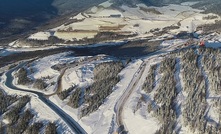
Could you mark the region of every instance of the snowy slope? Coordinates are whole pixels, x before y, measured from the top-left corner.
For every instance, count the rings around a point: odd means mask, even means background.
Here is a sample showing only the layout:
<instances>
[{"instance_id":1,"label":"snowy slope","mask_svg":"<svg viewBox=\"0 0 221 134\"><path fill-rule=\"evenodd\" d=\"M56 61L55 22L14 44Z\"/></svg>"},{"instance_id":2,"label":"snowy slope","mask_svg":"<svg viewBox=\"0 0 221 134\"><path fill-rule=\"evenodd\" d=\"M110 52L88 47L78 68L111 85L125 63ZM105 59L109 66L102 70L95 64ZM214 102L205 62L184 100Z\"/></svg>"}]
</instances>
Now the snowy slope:
<instances>
[{"instance_id":1,"label":"snowy slope","mask_svg":"<svg viewBox=\"0 0 221 134\"><path fill-rule=\"evenodd\" d=\"M112 32L128 34L134 34L134 33L138 34L137 37L148 37L154 35L149 31L158 28L160 29L171 26L179 26L179 29L172 29L168 31L170 35L176 34L181 31L185 31L192 32L191 26L193 22L196 27L204 24L208 24L213 23L217 20L220 20L220 16L216 19L207 20L202 18L211 15L216 15L214 14L203 14L201 10L194 9L190 6L194 3L183 3L180 5L171 4L166 6L160 7L149 7L143 4L138 4L137 7L130 7L123 5L117 8L113 8L111 2L107 1L107 2L101 4L93 7L77 15L70 18L71 19L75 19L80 21L66 25L62 25L50 30L55 32L55 36L62 39L67 40L79 40L87 38L93 38L100 32ZM43 39L47 39L49 34L46 32L40 32L30 36L29 38L42 40ZM111 15L120 15L120 17L111 17Z\"/></svg>"},{"instance_id":2,"label":"snowy slope","mask_svg":"<svg viewBox=\"0 0 221 134\"><path fill-rule=\"evenodd\" d=\"M78 118L78 114L77 109L73 109L61 102L58 97L54 96L49 98L51 100L62 108L75 119L83 126L88 133L98 134L101 133L108 133L108 131L116 131L117 129L115 117L116 117L114 109L116 103L126 88L132 78L132 77L139 67L142 62L141 60L136 60L131 63L124 69L122 71L119 75L121 78L120 82L114 87L114 91L113 92L107 99L103 105L95 112L87 116L80 119ZM89 72L84 75L91 77L90 76L90 68L87 68L88 71L85 72ZM78 82L76 81L74 80L74 82Z\"/></svg>"}]
</instances>

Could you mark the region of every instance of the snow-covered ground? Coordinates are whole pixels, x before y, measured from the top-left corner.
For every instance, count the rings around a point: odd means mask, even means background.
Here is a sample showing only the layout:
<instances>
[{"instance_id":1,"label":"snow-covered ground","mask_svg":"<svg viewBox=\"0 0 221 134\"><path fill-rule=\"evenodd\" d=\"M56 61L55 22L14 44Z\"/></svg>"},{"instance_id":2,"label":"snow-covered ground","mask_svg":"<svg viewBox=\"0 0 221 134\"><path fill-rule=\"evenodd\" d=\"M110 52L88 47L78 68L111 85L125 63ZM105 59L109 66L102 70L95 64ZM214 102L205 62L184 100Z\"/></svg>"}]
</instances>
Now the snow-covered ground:
<instances>
[{"instance_id":1,"label":"snow-covered ground","mask_svg":"<svg viewBox=\"0 0 221 134\"><path fill-rule=\"evenodd\" d=\"M167 40L163 41L160 45L163 47L167 47L171 46L184 44L187 40L183 39L185 40L181 39L176 39L172 40Z\"/></svg>"},{"instance_id":2,"label":"snow-covered ground","mask_svg":"<svg viewBox=\"0 0 221 134\"><path fill-rule=\"evenodd\" d=\"M74 109L68 106L65 101L62 102L57 95L50 97L51 102L52 101L60 107L72 117L89 133L107 133L111 130L116 131L117 127L115 121L115 113L114 108L115 104L127 88L133 76L138 69L142 62L141 60L136 60L131 63L124 69L123 69L119 75L121 79L119 83L113 88L114 92L110 95L102 106L97 111L93 113L88 116L79 119L78 114L78 109ZM57 55L48 56L30 63L30 64L26 65L26 69L28 70L28 77L34 79L45 77L51 77L47 83L56 82L59 72L52 69L51 67L56 64L69 63L75 61L84 59L86 57L70 57L67 55L71 53L68 53L55 54ZM100 60L96 60L86 64L71 68L71 67L66 70L63 77L62 83L63 87L61 88L66 89L70 87L70 86L77 85L82 88L91 85L93 82L93 70L96 64L104 62L116 60L113 58L106 57L105 59L101 58ZM38 114L35 120L37 121L45 118L46 115L47 119L53 119L61 123L63 122L55 118L53 114L50 116L42 112L47 111L43 103L42 105L36 96L30 95L34 97L29 105L29 107L34 109ZM32 85L26 86L16 85L16 79L14 82L15 86L25 89L40 91L36 89L33 89ZM47 94L53 93L54 87L49 87L47 91L41 91ZM16 91L7 90L11 93L26 94ZM68 128L65 132L69 132ZM112 120L114 122L111 124ZM50 111L47 112L50 114ZM40 106L36 105L39 104Z\"/></svg>"},{"instance_id":3,"label":"snow-covered ground","mask_svg":"<svg viewBox=\"0 0 221 134\"><path fill-rule=\"evenodd\" d=\"M123 120L125 124L128 131L133 134L141 134L145 133L152 134L156 132L159 128L160 127L159 122L156 118L152 117L151 114L147 114L147 104L148 102L144 104L136 111L134 111L136 108L139 100L143 91L142 90L142 86L145 80L148 73L149 69L151 65L156 63L160 61L162 59L158 58L154 58L149 61L148 61L144 71L142 75L135 88L135 90L130 97L128 102L126 103L123 116Z\"/></svg>"},{"instance_id":4,"label":"snow-covered ground","mask_svg":"<svg viewBox=\"0 0 221 134\"><path fill-rule=\"evenodd\" d=\"M190 7L193 3L184 3L180 5L170 5L158 8L159 7L148 7L140 3L137 8L133 8L126 6L119 7L126 12L116 9L110 8L111 4L110 2L106 2L70 18L71 19L85 20L65 26L63 25L59 27L52 29L57 37L67 40L89 38L93 38L100 30L100 26L109 27L123 26L117 30L109 30L116 32L125 32L136 33L141 37L145 37L153 35L148 32L152 29L159 28L161 29L168 26L177 26L177 22L181 24L180 28L175 30L171 30L169 34L165 34L164 36L168 36L181 31L191 31L193 22L197 26L203 24L214 23L215 20L204 20L203 17L213 14L202 14L201 10L197 10ZM159 62L163 59L157 56L150 60L148 55L148 58L139 59L132 62L124 69L123 69L119 75L121 79L119 83L113 88L114 92L106 99L104 104L99 109L88 116L79 119L78 112L81 109L73 109L66 104L68 100L61 101L56 94L49 99L61 108L77 121L88 133L99 134L117 130L116 119L116 115L114 109L116 103L127 88L136 72L144 59L148 64L145 69L144 73L138 83L138 85L130 98L124 109L123 119L127 129L133 134L139 134L146 133L150 134L155 132L160 126L158 120L146 112L147 103L142 105L136 112L133 111L136 106L141 94L143 95L142 86L151 65ZM37 79L46 78L45 81L49 85L44 93L47 94L51 94L55 92L56 86L50 83L56 83L59 76L60 72L53 69L51 67L58 64L69 63L82 60L88 57L77 57L67 56L71 53L62 53L57 55L48 56L33 62L25 67L28 71L28 77L32 79ZM79 66L67 68L62 78L62 91L76 85L79 87L83 88L87 87L93 83L93 70L95 65L112 59L107 59L103 60L93 61ZM34 119L36 121L40 121L46 119L50 121L56 121L61 124L66 128L60 128L59 132L67 133L71 133L69 129L59 117L35 96L31 94L32 98L31 101L26 108L34 109L34 112L38 113ZM188 40L176 39L174 40L166 40L161 43L162 47L172 51L173 46L177 46L185 43ZM213 38L207 38L206 47L218 48L221 47L221 36L219 34ZM46 40L51 36L50 32L39 32L30 36L29 39ZM36 49L20 49L18 50L10 48L12 49L0 49L0 56L4 56L22 51L38 50ZM4 85L5 75L0 80L0 87L5 89L6 93L23 95L27 93L24 93L7 89ZM217 121L218 119L218 115L214 114L215 109L212 106L208 113L211 118ZM162 14L155 14L151 12L144 12L140 7L148 9L154 9L160 12ZM33 89L33 85L23 86L16 84L16 78L14 84L19 87L39 91L38 89ZM69 29L81 31L78 33L72 32L62 33L58 30L66 30ZM182 128L180 133L188 133L188 129ZM9 44L11 47L16 46L16 41ZM121 15L121 17L109 17L112 15ZM150 94L149 98L153 100L153 94ZM180 83L183 87L182 78L180 78ZM101 45L96 43L95 47ZM156 76L159 78L160 74Z\"/></svg>"},{"instance_id":5,"label":"snow-covered ground","mask_svg":"<svg viewBox=\"0 0 221 134\"><path fill-rule=\"evenodd\" d=\"M138 85L129 100L124 109L123 120L126 126L130 133L138 134L143 133L154 133L160 126L158 120L146 112L147 103L143 103L141 107L138 111L134 112L134 108L135 108L139 99L143 93L142 88L142 84L147 76L150 65L158 63L162 60L162 57L159 57L160 53L159 55L151 57L149 56L145 57L141 60L135 60L132 62L119 74L121 79L119 83L114 87L114 92L108 97L103 105L99 109L88 116L79 119L78 112L81 109L74 109L70 107L66 104L68 100L61 101L56 94L49 99L66 112L72 117L89 133L99 134L100 133L107 133L110 131L116 131L117 127L116 122L116 115L114 109L116 103L127 88L131 81L134 75L141 65L143 60L148 63L141 78L138 83ZM45 82L49 83L56 82L57 79L60 73L57 71L52 69L51 67L57 64L68 63L75 61L79 61L89 57L77 57L69 56L70 52L67 52L54 55L48 56L30 63L27 67L28 71L28 77L35 79L46 77L51 78ZM93 83L93 70L96 64L113 60L115 60L109 57L104 59L96 60L78 66L70 67L66 70L62 79L62 90L67 89L73 85L77 85L83 88L88 86ZM38 113L35 119L36 121L46 119L53 121L57 121L62 124L63 123L56 114L44 114L44 111L51 112L47 107L38 100L39 99L32 95L32 100L30 104L27 108L32 108ZM162 42L163 50L169 51L182 44L187 40L174 39L176 40L167 40ZM214 114L215 109L212 106L208 114L212 119L217 120L218 116ZM43 92L49 94L54 92L54 86L49 86L47 92ZM26 94L6 89L7 93ZM186 133L190 130L184 127L181 129L181 133ZM4 76L1 81L1 87L5 89L3 82L5 78ZM150 94L149 98L153 100L153 94ZM69 133L69 129L63 132ZM32 89L32 86L27 87ZM158 74L157 77L161 77ZM182 82L182 79L179 80Z\"/></svg>"},{"instance_id":6,"label":"snow-covered ground","mask_svg":"<svg viewBox=\"0 0 221 134\"><path fill-rule=\"evenodd\" d=\"M48 39L52 34L49 32L39 32L37 33L36 33L28 37L28 39L41 40L48 40Z\"/></svg>"},{"instance_id":7,"label":"snow-covered ground","mask_svg":"<svg viewBox=\"0 0 221 134\"><path fill-rule=\"evenodd\" d=\"M62 90L68 89L68 88L76 86L80 88L85 88L89 86L94 82L93 79L94 76L93 71L96 65L105 62L107 62L115 60L114 58L107 57L104 55L99 55L95 60L88 62L86 60L86 62L82 64L80 63L76 66L71 66L65 71L63 76L62 79ZM82 57L82 59L84 58L86 57Z\"/></svg>"},{"instance_id":8,"label":"snow-covered ground","mask_svg":"<svg viewBox=\"0 0 221 134\"><path fill-rule=\"evenodd\" d=\"M29 95L31 97L31 101L27 104L24 110L27 109L31 110L34 115L35 115L32 121L33 122L44 122L42 123L47 124L50 120L50 122L54 122L59 126L57 130L58 130L59 133L64 134L69 134L73 133L69 127L67 125L55 112L51 110L48 106L38 99L36 95L29 93L31 94L27 94L26 92L17 91L17 90L10 89L6 86L5 85L6 76L4 74L0 79L0 88L4 89L4 91L8 94L25 95Z\"/></svg>"},{"instance_id":9,"label":"snow-covered ground","mask_svg":"<svg viewBox=\"0 0 221 134\"><path fill-rule=\"evenodd\" d=\"M40 92L42 92L45 94L52 94L56 91L58 78L60 74L60 72L56 70L52 69L53 66L59 64L63 64L81 60L85 58L86 57L79 57L67 56L72 53L68 52L64 52L66 53L62 53L49 56L39 59L33 62L32 62L24 67L27 71L28 73L28 78L32 79L33 80L40 79L44 79L44 80L48 85L46 89L42 91L42 90L37 89L33 88L33 84L29 85L18 85L17 83L17 79L14 80L14 84L18 87L20 87L24 89L33 90ZM15 72L14 73L15 75ZM56 84L53 84L54 83Z\"/></svg>"},{"instance_id":10,"label":"snow-covered ground","mask_svg":"<svg viewBox=\"0 0 221 134\"><path fill-rule=\"evenodd\" d=\"M18 45L20 44L19 41L15 41L9 44L10 47L6 48L2 48L2 50L0 47L0 56L7 56L12 54L24 52L28 52L42 50L46 50L60 47L58 46L59 47L54 46L40 47L34 48L26 47L22 47Z\"/></svg>"},{"instance_id":11,"label":"snow-covered ground","mask_svg":"<svg viewBox=\"0 0 221 134\"><path fill-rule=\"evenodd\" d=\"M93 83L93 70L95 66L94 64L88 64L84 66L79 68L79 67L67 69L65 72L64 77L62 79L62 90L67 89L73 86L77 86L82 88L87 87Z\"/></svg>"},{"instance_id":12,"label":"snow-covered ground","mask_svg":"<svg viewBox=\"0 0 221 134\"><path fill-rule=\"evenodd\" d=\"M124 5L118 8L118 9L111 7L112 3L108 1L96 6L95 6L77 15L70 18L71 19L76 19L82 21L72 23L68 25L62 25L58 27L51 29L51 31L55 32L55 36L62 39L67 40L71 40L78 39L76 40L87 38L92 38L100 32L105 31L129 34L135 33L138 34L138 37L145 37L152 36L151 30L158 28L161 29L165 27L172 26L180 26L179 28L174 30L170 30L169 34L175 34L181 31L186 31L190 32L194 29L198 26L205 24L213 23L217 20L221 20L219 16L217 19L207 20L202 18L211 15L216 15L214 14L203 14L201 10L194 9L189 6L194 4L193 2L183 3L181 5L177 5L173 4L161 7L149 7L143 4L138 4L136 8L129 7ZM45 40L50 36L50 32L39 32L32 35L28 38L33 39ZM114 17L111 15L120 15L120 17ZM194 28L192 26L194 23Z\"/></svg>"},{"instance_id":13,"label":"snow-covered ground","mask_svg":"<svg viewBox=\"0 0 221 134\"><path fill-rule=\"evenodd\" d=\"M119 83L114 87L113 92L106 100L102 106L95 112L94 112L88 116L84 117L80 119L78 117L78 111L77 109L73 109L71 108L63 102L61 102L57 96L54 96L50 97L50 101L51 100L58 105L63 109L76 120L77 120L82 127L89 133L98 134L103 133L107 133L110 131L116 131L117 128L115 120L116 115L115 114L114 107L117 101L127 88L133 76L138 69L142 62L141 60L136 60L131 63L124 69L123 69L119 75L121 79ZM92 79L86 79L86 77L91 78L91 65L90 65L86 67L87 68L83 67L88 71L82 70L81 71L85 72L83 76L87 76L82 78L86 80L90 80L89 81ZM80 82L81 84L82 75L72 75L76 77L74 81L75 83Z\"/></svg>"}]
</instances>

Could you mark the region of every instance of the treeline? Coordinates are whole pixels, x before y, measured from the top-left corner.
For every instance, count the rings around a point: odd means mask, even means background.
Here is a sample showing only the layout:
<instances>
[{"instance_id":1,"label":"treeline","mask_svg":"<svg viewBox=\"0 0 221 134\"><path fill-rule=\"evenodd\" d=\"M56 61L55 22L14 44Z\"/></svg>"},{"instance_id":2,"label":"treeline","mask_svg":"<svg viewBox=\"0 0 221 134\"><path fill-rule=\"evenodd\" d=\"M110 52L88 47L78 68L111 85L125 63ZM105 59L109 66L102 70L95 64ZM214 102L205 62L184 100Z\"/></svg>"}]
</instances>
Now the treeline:
<instances>
[{"instance_id":1,"label":"treeline","mask_svg":"<svg viewBox=\"0 0 221 134\"><path fill-rule=\"evenodd\" d=\"M188 94L186 98L186 99L187 100L184 106L182 117L183 115L184 126L188 126L191 130L192 132L199 131L202 133L205 133L206 121L204 116L207 108L206 95L205 79L204 78L201 70L200 69L200 62L199 55L196 54L196 50L194 49L190 49L183 53L181 51L181 61L182 65L181 66L183 70L182 77L183 75L183 80L185 84L184 88L183 88Z\"/></svg>"},{"instance_id":2,"label":"treeline","mask_svg":"<svg viewBox=\"0 0 221 134\"><path fill-rule=\"evenodd\" d=\"M159 73L163 74L162 75L159 86L157 90L157 92L154 96L154 100L158 106L155 111L154 114L154 115L162 124L162 125L158 131L156 133L162 134L169 133L176 133L175 131L177 115L176 114L176 98L178 94L177 92L175 78L174 74L175 72L175 68L176 60L173 58L166 58L161 62L160 67L160 69Z\"/></svg>"},{"instance_id":3,"label":"treeline","mask_svg":"<svg viewBox=\"0 0 221 134\"><path fill-rule=\"evenodd\" d=\"M113 88L120 80L119 76L118 75L120 72L124 67L122 62L105 62L107 63L102 63L96 66L94 70L94 80L95 82L89 87L86 90L84 100L85 98L85 103L89 106L84 107L82 110L81 116L83 116L87 115L92 112L97 110L104 102L107 97L108 96L113 92Z\"/></svg>"},{"instance_id":4,"label":"treeline","mask_svg":"<svg viewBox=\"0 0 221 134\"><path fill-rule=\"evenodd\" d=\"M6 131L6 133L11 134L18 134L22 133L26 130L28 126L30 121L34 116L31 112L30 110L27 110L21 115L20 116L17 121L18 122L11 123L11 124L7 126Z\"/></svg>"},{"instance_id":5,"label":"treeline","mask_svg":"<svg viewBox=\"0 0 221 134\"><path fill-rule=\"evenodd\" d=\"M0 88L0 116L7 111L9 106L18 100L18 97L15 95L6 95Z\"/></svg>"},{"instance_id":6,"label":"treeline","mask_svg":"<svg viewBox=\"0 0 221 134\"><path fill-rule=\"evenodd\" d=\"M82 96L83 92L82 94L82 89L77 87L71 87L57 94L60 99L63 100L67 98L68 96L69 98L68 102L67 104L72 107L74 108L78 108L81 104L80 105L80 100L83 99L83 94Z\"/></svg>"},{"instance_id":7,"label":"treeline","mask_svg":"<svg viewBox=\"0 0 221 134\"><path fill-rule=\"evenodd\" d=\"M19 69L16 75L18 79L17 83L20 85L25 85L30 83L32 81L28 78L28 74L26 69L22 67L22 68Z\"/></svg>"},{"instance_id":8,"label":"treeline","mask_svg":"<svg viewBox=\"0 0 221 134\"><path fill-rule=\"evenodd\" d=\"M18 101L15 105L15 106L10 109L6 114L5 112L4 118L8 120L10 122L8 123L14 124L18 119L19 118L19 114L17 113L20 113L22 109L23 108L24 108L26 104L30 101L30 97L28 96L22 96L22 97L18 99Z\"/></svg>"},{"instance_id":9,"label":"treeline","mask_svg":"<svg viewBox=\"0 0 221 134\"><path fill-rule=\"evenodd\" d=\"M214 24L206 24L198 27L198 29L202 29L203 27L203 30L207 33L216 32L220 32L221 30L220 26L221 28L221 20L216 20Z\"/></svg>"},{"instance_id":10,"label":"treeline","mask_svg":"<svg viewBox=\"0 0 221 134\"><path fill-rule=\"evenodd\" d=\"M94 83L90 86L84 90L79 88L70 88L58 94L59 98L63 100L69 96L70 98L68 102L68 105L74 108L78 108L78 107L82 106L82 111L81 109L80 116L82 117L91 113L95 111L99 108L100 105L102 105L106 98L112 93L113 89L113 88L120 80L119 76L118 75L120 71L124 68L123 63L119 61L113 61L111 62L107 62L96 65L93 72L94 74Z\"/></svg>"},{"instance_id":11,"label":"treeline","mask_svg":"<svg viewBox=\"0 0 221 134\"><path fill-rule=\"evenodd\" d=\"M46 127L45 130L45 134L58 134L57 129L57 127L55 123L49 122Z\"/></svg>"},{"instance_id":12,"label":"treeline","mask_svg":"<svg viewBox=\"0 0 221 134\"><path fill-rule=\"evenodd\" d=\"M203 55L202 59L202 63L206 73L207 73L209 82L209 87L211 91L218 95L221 93L221 64L221 60L219 56L220 56L220 50L218 49L206 49L202 48L201 51L201 52Z\"/></svg>"},{"instance_id":13,"label":"treeline","mask_svg":"<svg viewBox=\"0 0 221 134\"><path fill-rule=\"evenodd\" d=\"M54 36L50 36L48 40L44 40L30 39L23 40L21 41L25 44L28 44L34 46L42 46L47 45L64 44L93 44L105 41L111 41L115 40L126 39L132 37L137 36L137 34L131 34L127 35L119 33L113 32L100 32L93 38L83 38L85 39L70 41L72 40L65 41L67 40L59 39L58 37Z\"/></svg>"},{"instance_id":14,"label":"treeline","mask_svg":"<svg viewBox=\"0 0 221 134\"><path fill-rule=\"evenodd\" d=\"M44 81L43 79L36 79L34 82L33 87L41 90L45 89L47 86L47 85Z\"/></svg>"},{"instance_id":15,"label":"treeline","mask_svg":"<svg viewBox=\"0 0 221 134\"><path fill-rule=\"evenodd\" d=\"M60 99L62 100L66 99L75 88L76 87L71 87L67 89L61 92L60 92L57 94Z\"/></svg>"},{"instance_id":16,"label":"treeline","mask_svg":"<svg viewBox=\"0 0 221 134\"><path fill-rule=\"evenodd\" d=\"M221 56L220 50L200 47L201 48L192 48L172 53L163 60L160 64L159 72L161 76L159 83L158 83L156 92L154 94L153 100L149 101L147 105L147 112L158 119L162 125L159 130L156 131L156 134L165 134L180 133L180 130L184 127L188 129L193 133L212 134L216 134L221 133L221 97L220 86L221 76L220 71L221 60L220 56ZM143 88L148 95L152 93L153 87L151 85L156 76L153 75L156 67L152 66L149 71L145 82ZM217 113L218 118L210 117L209 112L212 108L215 115ZM177 75L180 77L178 82L175 75L177 71L181 73ZM178 89L177 84L181 84L182 89ZM183 101L178 103L178 96ZM182 123L177 119L182 118ZM179 65L181 70L179 70ZM149 88L147 92L147 87Z\"/></svg>"},{"instance_id":17,"label":"treeline","mask_svg":"<svg viewBox=\"0 0 221 134\"><path fill-rule=\"evenodd\" d=\"M33 85L33 87L41 90L45 89L48 85L47 84L43 79L39 79L33 80L28 77L28 75L27 70L23 67L21 68L20 68L16 74L16 76L18 79L17 84L22 85L34 84Z\"/></svg>"},{"instance_id":18,"label":"treeline","mask_svg":"<svg viewBox=\"0 0 221 134\"><path fill-rule=\"evenodd\" d=\"M20 134L23 133L28 126L29 124L29 122L34 116L31 112L30 110L26 110L23 114L23 109L30 100L30 97L28 96L24 96L20 97L16 97L16 101L13 101L13 105L10 103L5 102L7 105L7 107L1 115L3 115L3 119L6 119L9 123L7 125L1 122L1 129L0 127L1 132L0 133L14 134L16 133ZM9 98L9 96L5 94L6 95L1 94L1 98L3 96L7 98ZM10 109L9 107L10 105Z\"/></svg>"},{"instance_id":19,"label":"treeline","mask_svg":"<svg viewBox=\"0 0 221 134\"><path fill-rule=\"evenodd\" d=\"M1 119L4 119L8 121L8 124L6 124L1 120L0 119L0 133L3 134L5 133L10 134L39 134L43 129L45 134L57 134L57 127L55 123L53 123L49 122L44 129L44 123L42 122L33 122L34 115L30 109L24 110L26 105L30 102L30 98L29 96L25 96L19 97L15 95L9 95L5 94L1 89L0 91L0 116L2 116L2 118Z\"/></svg>"},{"instance_id":20,"label":"treeline","mask_svg":"<svg viewBox=\"0 0 221 134\"><path fill-rule=\"evenodd\" d=\"M74 92L70 97L68 104L69 105L74 108L78 108L81 104L80 105L80 100L83 99L82 90L83 89L77 88Z\"/></svg>"},{"instance_id":21,"label":"treeline","mask_svg":"<svg viewBox=\"0 0 221 134\"><path fill-rule=\"evenodd\" d=\"M148 72L148 76L146 78L144 83L142 87L144 91L146 91L148 93L152 92L153 88L154 90L155 84L155 77L157 66L157 64L154 65L153 64L150 68Z\"/></svg>"},{"instance_id":22,"label":"treeline","mask_svg":"<svg viewBox=\"0 0 221 134\"><path fill-rule=\"evenodd\" d=\"M5 94L1 88L0 91L0 116L2 117L4 113L8 111L9 109L7 108L18 100L18 96L14 95L7 95L6 92ZM6 130L5 125L2 121L1 119L0 122L0 133L3 133L1 134L5 133Z\"/></svg>"},{"instance_id":23,"label":"treeline","mask_svg":"<svg viewBox=\"0 0 221 134\"><path fill-rule=\"evenodd\" d=\"M197 58L198 60L198 55L196 54L194 49L190 49L186 51L181 51L180 53L182 65L181 66L181 71L182 69L184 73L183 74L184 88L183 86L184 91L189 92L195 88L197 83L199 82L197 78L201 76L201 73L198 68L198 63Z\"/></svg>"},{"instance_id":24,"label":"treeline","mask_svg":"<svg viewBox=\"0 0 221 134\"><path fill-rule=\"evenodd\" d=\"M41 122L37 122L32 125L28 126L26 130L25 129L25 134L39 134L39 133L44 126L45 125Z\"/></svg>"}]
</instances>

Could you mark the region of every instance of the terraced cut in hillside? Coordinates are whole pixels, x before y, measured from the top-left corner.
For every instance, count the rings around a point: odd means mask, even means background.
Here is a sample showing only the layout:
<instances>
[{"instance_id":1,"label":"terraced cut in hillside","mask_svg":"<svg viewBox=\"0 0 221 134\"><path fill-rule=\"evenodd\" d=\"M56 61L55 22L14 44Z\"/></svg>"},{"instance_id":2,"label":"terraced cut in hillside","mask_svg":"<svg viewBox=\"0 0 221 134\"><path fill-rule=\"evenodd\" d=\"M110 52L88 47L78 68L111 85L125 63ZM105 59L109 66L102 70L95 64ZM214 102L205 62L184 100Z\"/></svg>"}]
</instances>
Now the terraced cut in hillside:
<instances>
[{"instance_id":1,"label":"terraced cut in hillside","mask_svg":"<svg viewBox=\"0 0 221 134\"><path fill-rule=\"evenodd\" d=\"M216 134L221 133L221 86L221 53L219 49L214 49L201 47L199 48L192 48L185 50L180 50L179 52L173 53L165 57L163 61L159 63L159 71L155 64L150 68L145 82L143 86L143 89L148 97L151 98L148 102L147 109L147 113L158 120L161 125L160 129L155 132L156 134L175 133L185 133ZM161 76L158 82L156 82L156 73Z\"/></svg>"}]
</instances>

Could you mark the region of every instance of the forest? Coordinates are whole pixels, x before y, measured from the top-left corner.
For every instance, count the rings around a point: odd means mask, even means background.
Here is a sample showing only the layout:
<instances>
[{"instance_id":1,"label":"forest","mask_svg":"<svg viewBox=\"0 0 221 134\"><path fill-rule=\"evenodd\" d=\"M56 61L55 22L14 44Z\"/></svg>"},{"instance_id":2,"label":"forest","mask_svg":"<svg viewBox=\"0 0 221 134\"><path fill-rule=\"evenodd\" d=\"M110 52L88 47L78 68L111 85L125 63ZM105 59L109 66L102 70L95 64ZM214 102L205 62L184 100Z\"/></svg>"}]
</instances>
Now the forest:
<instances>
[{"instance_id":1,"label":"forest","mask_svg":"<svg viewBox=\"0 0 221 134\"><path fill-rule=\"evenodd\" d=\"M220 85L221 77L220 73L221 63L221 53L219 49L216 49L200 47L198 48L192 48L185 50L181 50L177 52L171 54L165 57L163 61L158 63L160 68L157 72L161 77L157 87L157 89L154 85L153 87L156 75L156 64L151 66L147 75L145 83L143 85L143 89L148 97L154 91L154 95L151 101L147 102L147 113L154 117L159 121L161 125L160 129L156 131L156 134L165 134L180 133L183 127L189 129L192 133L209 134L216 134L221 133L221 98ZM210 114L210 111L214 113L212 118Z\"/></svg>"},{"instance_id":2,"label":"forest","mask_svg":"<svg viewBox=\"0 0 221 134\"><path fill-rule=\"evenodd\" d=\"M0 133L3 134L5 133L10 134L40 134L38 133L43 132L46 134L57 134L57 127L55 123L54 122L46 121L49 123L43 123L43 121L38 122L34 122L33 119L36 115L32 111L32 109L25 109L26 105L29 103L31 98L28 96L27 96L7 95L1 88L0 91L0 108L1 106L0 113ZM7 119L7 123L5 122Z\"/></svg>"}]
</instances>

